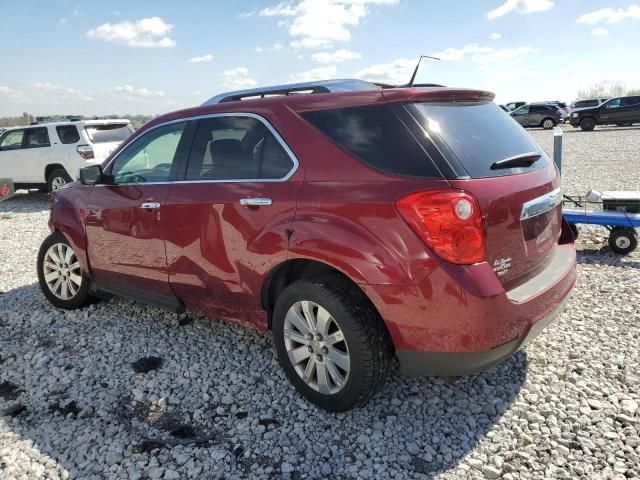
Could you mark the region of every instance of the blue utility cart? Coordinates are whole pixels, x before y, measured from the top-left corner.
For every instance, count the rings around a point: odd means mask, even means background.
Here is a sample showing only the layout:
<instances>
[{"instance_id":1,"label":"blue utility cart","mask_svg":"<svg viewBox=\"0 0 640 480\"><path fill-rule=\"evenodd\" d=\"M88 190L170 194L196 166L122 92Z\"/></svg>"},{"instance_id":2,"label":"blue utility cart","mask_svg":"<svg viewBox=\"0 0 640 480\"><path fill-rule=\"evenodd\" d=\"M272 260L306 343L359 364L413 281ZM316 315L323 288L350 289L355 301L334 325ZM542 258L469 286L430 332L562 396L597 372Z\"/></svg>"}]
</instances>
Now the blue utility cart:
<instances>
[{"instance_id":1,"label":"blue utility cart","mask_svg":"<svg viewBox=\"0 0 640 480\"><path fill-rule=\"evenodd\" d=\"M625 255L631 253L637 248L638 242L636 228L640 228L640 192L597 192L593 191L584 196L572 196L564 195L563 206L563 216L570 225L576 237L578 236L578 224L600 225L605 227L610 231L608 244L614 252Z\"/></svg>"}]
</instances>

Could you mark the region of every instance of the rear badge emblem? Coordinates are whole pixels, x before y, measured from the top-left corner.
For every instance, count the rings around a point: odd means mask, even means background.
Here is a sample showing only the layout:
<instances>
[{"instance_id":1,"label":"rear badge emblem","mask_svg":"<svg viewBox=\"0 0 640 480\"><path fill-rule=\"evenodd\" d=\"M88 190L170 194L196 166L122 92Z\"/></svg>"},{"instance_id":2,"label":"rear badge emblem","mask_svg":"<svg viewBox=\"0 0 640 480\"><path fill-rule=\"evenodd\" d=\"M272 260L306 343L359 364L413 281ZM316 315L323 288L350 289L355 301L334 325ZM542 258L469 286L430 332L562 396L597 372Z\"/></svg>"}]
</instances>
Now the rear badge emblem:
<instances>
[{"instance_id":1,"label":"rear badge emblem","mask_svg":"<svg viewBox=\"0 0 640 480\"><path fill-rule=\"evenodd\" d=\"M493 264L493 271L496 272L497 276L502 276L506 275L511 267L511 263L512 259L511 257L508 257L495 260Z\"/></svg>"}]
</instances>

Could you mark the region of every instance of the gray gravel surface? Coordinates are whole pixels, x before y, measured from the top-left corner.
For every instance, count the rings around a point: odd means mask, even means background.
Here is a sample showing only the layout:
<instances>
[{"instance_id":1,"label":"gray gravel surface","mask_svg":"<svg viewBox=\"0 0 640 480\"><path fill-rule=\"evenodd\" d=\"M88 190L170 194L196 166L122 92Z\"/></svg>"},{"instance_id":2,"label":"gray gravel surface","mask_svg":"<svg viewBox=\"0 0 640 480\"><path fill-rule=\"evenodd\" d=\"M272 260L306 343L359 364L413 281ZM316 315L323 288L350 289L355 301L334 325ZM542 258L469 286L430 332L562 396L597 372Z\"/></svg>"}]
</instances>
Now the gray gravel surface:
<instances>
[{"instance_id":1,"label":"gray gravel surface","mask_svg":"<svg viewBox=\"0 0 640 480\"><path fill-rule=\"evenodd\" d=\"M0 479L113 478L143 479L212 478L533 478L640 478L640 254L621 258L607 250L605 230L583 229L578 243L579 279L567 311L524 351L488 373L456 380L402 378L395 367L384 390L366 405L344 414L328 414L303 401L287 382L278 365L269 336L195 315L175 315L118 298L75 312L58 311L45 302L36 283L35 258L39 244L47 234L48 201L44 194L27 194L0 204L0 211L15 210L18 217L0 223ZM583 194L589 189L640 189L640 129L613 128L584 133L566 129L564 190ZM538 130L531 133L550 152L552 133Z\"/></svg>"}]
</instances>

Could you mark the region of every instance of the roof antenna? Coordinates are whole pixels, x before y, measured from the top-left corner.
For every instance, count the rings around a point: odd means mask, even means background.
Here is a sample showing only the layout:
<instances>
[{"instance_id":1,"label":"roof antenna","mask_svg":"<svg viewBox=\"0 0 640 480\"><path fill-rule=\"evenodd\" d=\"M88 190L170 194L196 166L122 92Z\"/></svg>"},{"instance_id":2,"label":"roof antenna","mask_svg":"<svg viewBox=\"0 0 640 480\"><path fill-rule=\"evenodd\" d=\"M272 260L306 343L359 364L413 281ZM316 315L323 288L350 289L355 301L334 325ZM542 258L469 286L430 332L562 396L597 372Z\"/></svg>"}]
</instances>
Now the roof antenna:
<instances>
[{"instance_id":1,"label":"roof antenna","mask_svg":"<svg viewBox=\"0 0 640 480\"><path fill-rule=\"evenodd\" d=\"M408 82L407 87L413 87L416 76L418 72L421 61L423 58L427 58L440 61L440 58L435 57L426 55L421 55L416 66L412 76L409 83Z\"/></svg>"}]
</instances>

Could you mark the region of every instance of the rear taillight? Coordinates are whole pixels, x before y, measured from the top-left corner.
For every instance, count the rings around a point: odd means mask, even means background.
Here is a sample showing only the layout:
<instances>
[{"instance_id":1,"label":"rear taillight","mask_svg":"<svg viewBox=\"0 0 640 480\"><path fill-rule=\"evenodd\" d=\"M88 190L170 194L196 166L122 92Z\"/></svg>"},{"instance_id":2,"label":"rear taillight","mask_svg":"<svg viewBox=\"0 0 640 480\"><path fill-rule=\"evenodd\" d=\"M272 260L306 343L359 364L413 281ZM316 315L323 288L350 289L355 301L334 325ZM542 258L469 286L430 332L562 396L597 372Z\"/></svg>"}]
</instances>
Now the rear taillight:
<instances>
[{"instance_id":1,"label":"rear taillight","mask_svg":"<svg viewBox=\"0 0 640 480\"><path fill-rule=\"evenodd\" d=\"M470 194L462 191L450 190L433 190L414 193L401 198L396 203L396 208L404 219L419 237L437 254L446 261L457 264L471 264L485 261L484 234L480 210L476 198Z\"/></svg>"},{"instance_id":2,"label":"rear taillight","mask_svg":"<svg viewBox=\"0 0 640 480\"><path fill-rule=\"evenodd\" d=\"M89 145L84 144L82 145L78 145L77 148L77 152L82 158L87 159L92 159L94 158L94 154L93 147Z\"/></svg>"}]
</instances>

